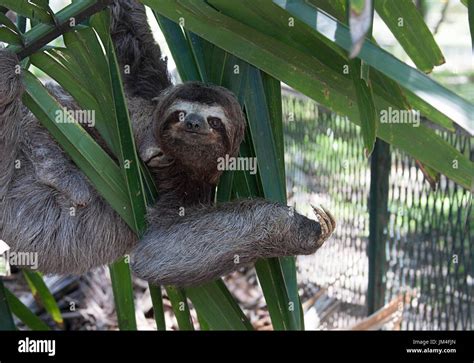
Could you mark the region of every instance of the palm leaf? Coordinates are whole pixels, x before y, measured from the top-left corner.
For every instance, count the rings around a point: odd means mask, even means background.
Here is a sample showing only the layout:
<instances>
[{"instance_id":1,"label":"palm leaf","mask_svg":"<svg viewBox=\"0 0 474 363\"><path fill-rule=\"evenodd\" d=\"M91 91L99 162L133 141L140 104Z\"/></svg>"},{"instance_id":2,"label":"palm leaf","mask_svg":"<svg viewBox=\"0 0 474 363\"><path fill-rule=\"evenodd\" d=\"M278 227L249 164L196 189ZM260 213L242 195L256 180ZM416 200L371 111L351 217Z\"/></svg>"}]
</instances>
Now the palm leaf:
<instances>
[{"instance_id":1,"label":"palm leaf","mask_svg":"<svg viewBox=\"0 0 474 363\"><path fill-rule=\"evenodd\" d=\"M9 307L6 290L3 283L2 279L0 277L0 331L9 331L16 330L16 327L14 323L10 307Z\"/></svg>"},{"instance_id":2,"label":"palm leaf","mask_svg":"<svg viewBox=\"0 0 474 363\"><path fill-rule=\"evenodd\" d=\"M0 6L3 6L17 13L18 14L41 23L54 24L53 16L48 9L50 7L45 7L31 1L5 0L0 0Z\"/></svg>"},{"instance_id":3,"label":"palm leaf","mask_svg":"<svg viewBox=\"0 0 474 363\"><path fill-rule=\"evenodd\" d=\"M194 330L194 327L190 313L185 291L176 287L168 286L166 290L168 297L171 303L174 314L177 320L178 326L180 330Z\"/></svg>"},{"instance_id":4,"label":"palm leaf","mask_svg":"<svg viewBox=\"0 0 474 363\"><path fill-rule=\"evenodd\" d=\"M60 310L54 297L45 283L42 275L38 272L26 270L23 270L23 273L32 293L32 294L36 301L38 301L50 315L57 324L62 328L64 322Z\"/></svg>"},{"instance_id":5,"label":"palm leaf","mask_svg":"<svg viewBox=\"0 0 474 363\"><path fill-rule=\"evenodd\" d=\"M50 330L49 326L28 309L28 307L21 302L16 296L9 291L10 290L4 289L7 301L12 313L28 327L33 330L39 330L43 331Z\"/></svg>"},{"instance_id":6,"label":"palm leaf","mask_svg":"<svg viewBox=\"0 0 474 363\"><path fill-rule=\"evenodd\" d=\"M199 287L186 289L187 296L190 298L197 311L212 330L252 330L253 328L248 319L242 311L222 281L218 281L205 284Z\"/></svg>"},{"instance_id":7,"label":"palm leaf","mask_svg":"<svg viewBox=\"0 0 474 363\"><path fill-rule=\"evenodd\" d=\"M373 67L399 83L403 87L414 93L417 97L431 105L469 132L474 134L474 123L470 117L474 112L474 105L453 93L419 71L403 63L388 53L367 40L358 56ZM296 1L274 0L273 2L286 10L314 29L320 34L348 51L351 46L350 33L346 26L315 8L301 2ZM318 20L316 27L314 21L315 16Z\"/></svg>"},{"instance_id":8,"label":"palm leaf","mask_svg":"<svg viewBox=\"0 0 474 363\"><path fill-rule=\"evenodd\" d=\"M416 65L418 69L426 73L432 72L433 67L443 64L445 60L441 51L429 29L424 21L422 16L416 7L412 0L400 0L396 1L384 0L374 0L375 8L377 12L389 28L398 41Z\"/></svg>"},{"instance_id":9,"label":"palm leaf","mask_svg":"<svg viewBox=\"0 0 474 363\"><path fill-rule=\"evenodd\" d=\"M16 27L10 20L6 15L0 12L0 41L7 43L18 45L22 45L23 41L22 37L20 33Z\"/></svg>"},{"instance_id":10,"label":"palm leaf","mask_svg":"<svg viewBox=\"0 0 474 363\"><path fill-rule=\"evenodd\" d=\"M136 323L132 282L129 264L123 259L114 263L109 266L112 285L114 296L115 306L117 313L118 321L120 330L136 330L137 328Z\"/></svg>"},{"instance_id":11,"label":"palm leaf","mask_svg":"<svg viewBox=\"0 0 474 363\"><path fill-rule=\"evenodd\" d=\"M151 286L150 287L150 293L154 310L154 315L155 321L157 325L157 330L166 330L166 325L163 306L163 300L161 289L161 287Z\"/></svg>"},{"instance_id":12,"label":"palm leaf","mask_svg":"<svg viewBox=\"0 0 474 363\"><path fill-rule=\"evenodd\" d=\"M258 161L258 175L262 186L263 194L258 194L253 196L263 196L267 199L286 204L286 192L284 174L285 169L281 170L282 145L280 139L280 151L278 151L273 132L270 114L270 109L281 109L281 99L277 96L275 101L279 101L279 105L271 100L267 100L263 80L260 71L253 67L249 67L248 82L245 97L245 108L250 128L250 133L253 145L254 155ZM265 296L272 317L272 321L275 329L300 329L300 306L296 282L296 273L284 274L284 271L295 272L293 259L271 259L266 261L259 261L256 265L257 274ZM282 124L282 118L272 120L274 124ZM290 299L289 285L293 294ZM279 111L277 117L281 116ZM282 265L287 265L285 269Z\"/></svg>"},{"instance_id":13,"label":"palm leaf","mask_svg":"<svg viewBox=\"0 0 474 363\"><path fill-rule=\"evenodd\" d=\"M95 13L101 10L109 4L110 0L82 0L80 1L74 1L69 5L62 9L54 15L56 22L51 24L43 23L39 23L23 35L24 45L9 45L8 48L19 55L20 60L28 56L41 49L51 41L55 39L71 29L72 26L80 27L80 23ZM19 16L19 25L24 25L24 17ZM20 31L24 31L20 27ZM18 1L14 0L15 4ZM5 0L11 2L12 0Z\"/></svg>"}]
</instances>

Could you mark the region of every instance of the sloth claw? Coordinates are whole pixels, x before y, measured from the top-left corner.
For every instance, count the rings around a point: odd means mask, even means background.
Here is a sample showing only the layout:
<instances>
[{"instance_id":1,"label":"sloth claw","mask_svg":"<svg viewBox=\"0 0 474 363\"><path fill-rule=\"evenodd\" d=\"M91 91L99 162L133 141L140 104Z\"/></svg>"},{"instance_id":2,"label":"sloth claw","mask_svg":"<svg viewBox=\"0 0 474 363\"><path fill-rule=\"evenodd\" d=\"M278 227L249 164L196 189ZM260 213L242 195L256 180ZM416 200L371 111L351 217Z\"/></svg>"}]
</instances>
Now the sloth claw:
<instances>
[{"instance_id":1,"label":"sloth claw","mask_svg":"<svg viewBox=\"0 0 474 363\"><path fill-rule=\"evenodd\" d=\"M334 218L330 212L323 207L319 208L312 205L315 214L320 224L321 230L321 235L318 240L318 244L320 245L328 239L336 228L336 223Z\"/></svg>"}]
</instances>

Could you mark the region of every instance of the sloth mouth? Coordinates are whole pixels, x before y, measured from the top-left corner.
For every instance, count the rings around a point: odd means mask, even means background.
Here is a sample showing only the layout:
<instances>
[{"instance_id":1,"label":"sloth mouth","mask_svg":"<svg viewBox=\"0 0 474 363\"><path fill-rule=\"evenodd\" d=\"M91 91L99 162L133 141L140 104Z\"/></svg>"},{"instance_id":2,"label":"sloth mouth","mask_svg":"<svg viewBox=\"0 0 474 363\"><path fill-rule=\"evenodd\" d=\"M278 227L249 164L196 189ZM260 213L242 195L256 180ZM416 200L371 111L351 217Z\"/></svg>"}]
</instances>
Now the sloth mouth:
<instances>
[{"instance_id":1,"label":"sloth mouth","mask_svg":"<svg viewBox=\"0 0 474 363\"><path fill-rule=\"evenodd\" d=\"M160 162L162 157L156 156L154 156L150 158L144 163L148 166L151 167L157 167L161 164Z\"/></svg>"},{"instance_id":2,"label":"sloth mouth","mask_svg":"<svg viewBox=\"0 0 474 363\"><path fill-rule=\"evenodd\" d=\"M166 157L163 153L159 153L158 155L153 156L146 161L145 164L149 167L155 168L159 167L161 168L166 167L172 164L173 164L174 160L172 158Z\"/></svg>"},{"instance_id":3,"label":"sloth mouth","mask_svg":"<svg viewBox=\"0 0 474 363\"><path fill-rule=\"evenodd\" d=\"M150 152L147 152L148 156L148 157L145 161L144 159L145 164L149 164L156 160L157 160L165 155L164 154L160 149L157 149Z\"/></svg>"},{"instance_id":4,"label":"sloth mouth","mask_svg":"<svg viewBox=\"0 0 474 363\"><path fill-rule=\"evenodd\" d=\"M168 157L159 149L157 149L152 152L146 160L144 160L145 164L150 167L164 167L168 166L173 163L173 159L169 157Z\"/></svg>"},{"instance_id":5,"label":"sloth mouth","mask_svg":"<svg viewBox=\"0 0 474 363\"><path fill-rule=\"evenodd\" d=\"M188 133L200 135L204 136L208 134L207 133L195 131L193 130L183 130Z\"/></svg>"},{"instance_id":6,"label":"sloth mouth","mask_svg":"<svg viewBox=\"0 0 474 363\"><path fill-rule=\"evenodd\" d=\"M153 166L153 164L155 164L159 159L160 158L156 155L154 156L153 156L147 159L145 162L146 165Z\"/></svg>"}]
</instances>

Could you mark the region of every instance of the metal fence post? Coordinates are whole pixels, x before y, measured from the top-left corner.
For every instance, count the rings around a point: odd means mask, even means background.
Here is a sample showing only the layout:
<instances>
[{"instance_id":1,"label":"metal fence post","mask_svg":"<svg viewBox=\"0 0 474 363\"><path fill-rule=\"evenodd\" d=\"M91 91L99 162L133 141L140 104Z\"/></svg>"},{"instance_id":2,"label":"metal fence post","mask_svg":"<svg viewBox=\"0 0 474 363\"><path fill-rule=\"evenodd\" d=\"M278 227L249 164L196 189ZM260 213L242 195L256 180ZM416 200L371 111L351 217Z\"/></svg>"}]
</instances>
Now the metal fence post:
<instances>
[{"instance_id":1,"label":"metal fence post","mask_svg":"<svg viewBox=\"0 0 474 363\"><path fill-rule=\"evenodd\" d=\"M369 232L368 255L369 270L368 283L367 300L368 314L371 314L384 305L385 291L386 275L386 254L385 250L386 236L384 231L387 227L388 211L389 176L391 163L390 148L389 144L378 138L371 156L371 175L369 201Z\"/></svg>"}]
</instances>

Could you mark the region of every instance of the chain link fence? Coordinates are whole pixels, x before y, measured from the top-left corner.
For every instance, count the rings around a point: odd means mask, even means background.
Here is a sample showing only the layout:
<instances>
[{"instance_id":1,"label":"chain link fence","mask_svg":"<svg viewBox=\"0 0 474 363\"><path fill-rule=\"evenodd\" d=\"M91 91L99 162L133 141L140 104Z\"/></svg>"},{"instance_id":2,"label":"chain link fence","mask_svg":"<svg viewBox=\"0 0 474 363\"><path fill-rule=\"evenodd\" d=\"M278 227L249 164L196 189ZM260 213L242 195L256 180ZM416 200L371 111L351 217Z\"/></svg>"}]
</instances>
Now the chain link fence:
<instances>
[{"instance_id":1,"label":"chain link fence","mask_svg":"<svg viewBox=\"0 0 474 363\"><path fill-rule=\"evenodd\" d=\"M349 328L367 316L368 260L370 162L364 155L364 148L359 128L345 118L322 110L312 100L294 95L285 95L283 104L285 137L285 156L289 202L303 213L310 215L310 204L321 204L328 207L337 220L338 226L334 235L315 255L300 257L298 261L300 281L305 295L312 305L305 307L311 325L308 329L326 329ZM432 191L413 158L392 147L388 202L389 217L386 229L384 292L385 303L398 302L399 307L390 324L383 325L385 329L423 329L427 330L448 329L472 330L473 326L474 253L471 241L473 225L471 219L471 193L442 176L436 191ZM472 138L462 135L442 134L453 146L473 159Z\"/></svg>"}]
</instances>

